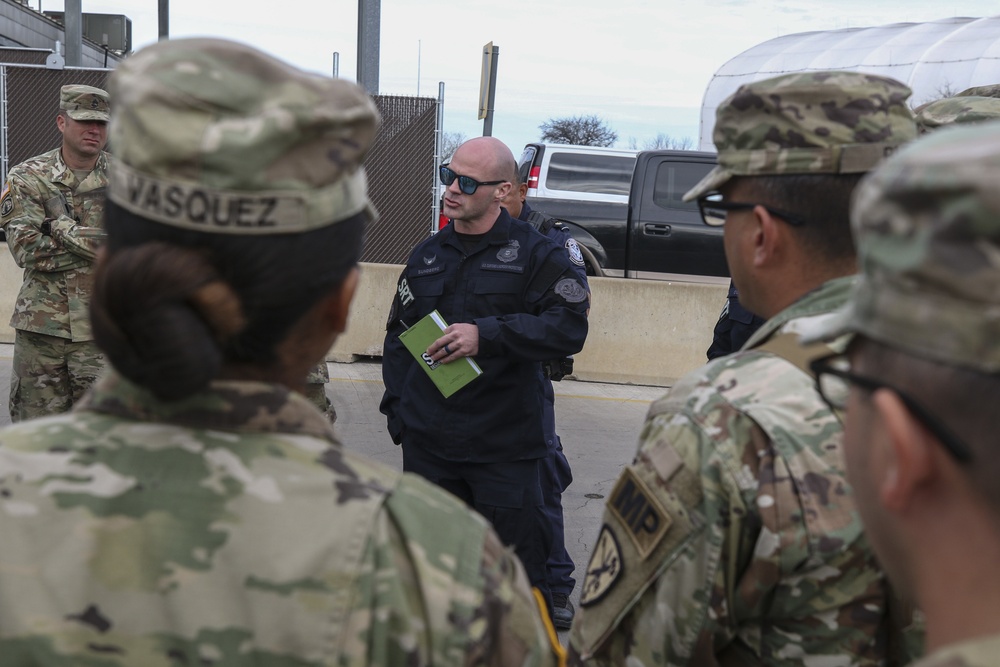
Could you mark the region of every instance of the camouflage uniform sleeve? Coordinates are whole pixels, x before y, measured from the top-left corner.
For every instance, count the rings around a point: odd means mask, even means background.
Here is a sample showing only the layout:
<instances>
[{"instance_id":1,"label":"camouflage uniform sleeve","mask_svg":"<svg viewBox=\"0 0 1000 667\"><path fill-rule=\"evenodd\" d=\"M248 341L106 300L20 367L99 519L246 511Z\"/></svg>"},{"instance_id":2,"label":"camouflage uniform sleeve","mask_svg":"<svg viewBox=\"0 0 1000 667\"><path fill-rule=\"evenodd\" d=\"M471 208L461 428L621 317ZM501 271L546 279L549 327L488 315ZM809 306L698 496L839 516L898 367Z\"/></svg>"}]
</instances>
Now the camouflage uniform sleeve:
<instances>
[{"instance_id":1,"label":"camouflage uniform sleeve","mask_svg":"<svg viewBox=\"0 0 1000 667\"><path fill-rule=\"evenodd\" d=\"M43 190L37 181L19 173L10 176L4 198L10 198L10 205L2 207L3 213L2 224L6 231L9 248L18 266L44 272L63 271L90 265L96 257L96 251L106 235L103 229L81 225L69 215L66 202L55 190ZM47 218L51 220L51 233L47 236L41 233L41 223Z\"/></svg>"},{"instance_id":2,"label":"camouflage uniform sleeve","mask_svg":"<svg viewBox=\"0 0 1000 667\"><path fill-rule=\"evenodd\" d=\"M488 530L484 544L481 568L483 587L482 603L475 612L474 632L471 637L467 664L500 667L520 665L561 665L562 648L546 613L542 611L528 581L522 565L512 551L504 547L493 530Z\"/></svg>"},{"instance_id":3,"label":"camouflage uniform sleeve","mask_svg":"<svg viewBox=\"0 0 1000 667\"><path fill-rule=\"evenodd\" d=\"M602 664L686 665L715 664L770 664L796 667L837 662L868 666L884 664L891 623L885 580L866 541L843 470L840 423L814 391L812 378L781 359L751 351L717 360L681 381L668 395L652 405L634 464L627 467L608 498L603 525L586 574L570 647L580 659Z\"/></svg>"},{"instance_id":4,"label":"camouflage uniform sleeve","mask_svg":"<svg viewBox=\"0 0 1000 667\"><path fill-rule=\"evenodd\" d=\"M423 664L498 667L558 665L562 650L545 614L541 611L519 559L502 544L487 522L439 488L406 475L386 505L392 518L378 542L374 580L372 624L379 625L369 636L387 633L398 652L369 664Z\"/></svg>"},{"instance_id":5,"label":"camouflage uniform sleeve","mask_svg":"<svg viewBox=\"0 0 1000 667\"><path fill-rule=\"evenodd\" d=\"M731 473L741 468L725 449L713 445L711 437L693 420L682 413L655 417L646 423L635 462L624 470L608 500L601 529L582 585L581 606L571 635L570 660L572 664L617 665L628 664L661 665L714 664L714 654L736 635L731 606L736 579L749 545L746 535L753 532L752 517Z\"/></svg>"}]
</instances>

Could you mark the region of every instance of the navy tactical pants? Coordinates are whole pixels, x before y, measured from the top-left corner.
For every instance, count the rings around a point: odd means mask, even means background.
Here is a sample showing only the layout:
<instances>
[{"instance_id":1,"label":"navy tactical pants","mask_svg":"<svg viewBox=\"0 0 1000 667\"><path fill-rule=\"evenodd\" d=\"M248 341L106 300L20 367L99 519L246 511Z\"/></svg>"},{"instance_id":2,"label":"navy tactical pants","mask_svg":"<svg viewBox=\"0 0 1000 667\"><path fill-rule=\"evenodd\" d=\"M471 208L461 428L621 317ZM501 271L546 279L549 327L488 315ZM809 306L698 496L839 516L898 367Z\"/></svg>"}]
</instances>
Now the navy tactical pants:
<instances>
[{"instance_id":1,"label":"navy tactical pants","mask_svg":"<svg viewBox=\"0 0 1000 667\"><path fill-rule=\"evenodd\" d=\"M556 435L555 447L540 464L540 479L545 515L552 528L552 548L546 563L547 582L551 591L569 596L573 591L576 581L572 576L575 565L565 546L565 535L562 502L562 494L572 482L572 475L569 463L564 454L561 442Z\"/></svg>"},{"instance_id":2,"label":"navy tactical pants","mask_svg":"<svg viewBox=\"0 0 1000 667\"><path fill-rule=\"evenodd\" d=\"M530 583L544 595L550 616L552 612L552 600L546 577L546 562L551 551L552 539L552 524L543 511L540 483L540 459L534 459L497 463L477 463L448 461L406 442L404 437L403 445L403 471L417 473L461 499L490 521L502 542L512 547L524 566Z\"/></svg>"}]
</instances>

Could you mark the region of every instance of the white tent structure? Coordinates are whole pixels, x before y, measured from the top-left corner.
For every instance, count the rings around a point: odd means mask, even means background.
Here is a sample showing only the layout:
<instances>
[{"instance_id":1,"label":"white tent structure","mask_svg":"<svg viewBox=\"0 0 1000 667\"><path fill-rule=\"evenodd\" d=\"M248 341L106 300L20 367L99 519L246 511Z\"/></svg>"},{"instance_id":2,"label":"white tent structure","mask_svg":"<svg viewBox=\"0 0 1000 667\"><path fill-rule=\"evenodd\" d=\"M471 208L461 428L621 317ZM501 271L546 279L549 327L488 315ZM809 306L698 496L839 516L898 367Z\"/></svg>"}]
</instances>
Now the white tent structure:
<instances>
[{"instance_id":1,"label":"white tent structure","mask_svg":"<svg viewBox=\"0 0 1000 667\"><path fill-rule=\"evenodd\" d=\"M858 28L791 34L767 41L745 51L729 61L716 72L706 89L701 109L699 149L714 151L712 139L716 107L742 84L787 73L831 69L858 71L889 76L907 84L914 91L909 103L914 106L976 86L1000 83L1000 16L985 18L951 18L925 23L901 23L869 28Z\"/></svg>"}]
</instances>

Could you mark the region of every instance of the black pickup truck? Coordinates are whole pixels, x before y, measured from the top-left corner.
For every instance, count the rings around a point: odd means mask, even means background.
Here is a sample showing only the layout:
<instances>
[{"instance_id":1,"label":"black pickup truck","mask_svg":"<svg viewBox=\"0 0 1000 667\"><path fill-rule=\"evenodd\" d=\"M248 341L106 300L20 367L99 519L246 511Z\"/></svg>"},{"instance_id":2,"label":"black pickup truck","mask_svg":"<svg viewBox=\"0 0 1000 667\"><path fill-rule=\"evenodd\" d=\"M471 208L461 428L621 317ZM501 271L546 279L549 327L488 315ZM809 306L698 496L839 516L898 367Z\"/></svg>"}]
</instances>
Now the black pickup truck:
<instances>
[{"instance_id":1,"label":"black pickup truck","mask_svg":"<svg viewBox=\"0 0 1000 667\"><path fill-rule=\"evenodd\" d=\"M529 183L527 200L533 208L563 221L584 249L589 273L602 276L687 281L694 280L727 283L729 274L724 254L721 228L709 227L702 222L695 202L682 202L682 196L716 165L715 153L668 150L652 150L637 153L587 147L550 144L527 144L519 162L520 176Z\"/></svg>"}]
</instances>

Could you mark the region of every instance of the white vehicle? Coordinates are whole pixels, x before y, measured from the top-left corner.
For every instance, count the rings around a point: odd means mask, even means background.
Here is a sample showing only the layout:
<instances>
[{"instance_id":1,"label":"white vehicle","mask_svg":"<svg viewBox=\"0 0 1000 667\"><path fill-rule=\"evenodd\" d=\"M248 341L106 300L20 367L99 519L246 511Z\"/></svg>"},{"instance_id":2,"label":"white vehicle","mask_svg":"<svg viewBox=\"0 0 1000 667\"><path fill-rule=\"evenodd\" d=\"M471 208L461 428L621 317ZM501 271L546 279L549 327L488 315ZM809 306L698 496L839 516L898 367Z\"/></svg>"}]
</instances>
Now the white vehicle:
<instances>
[{"instance_id":1,"label":"white vehicle","mask_svg":"<svg viewBox=\"0 0 1000 667\"><path fill-rule=\"evenodd\" d=\"M519 162L520 175L528 184L528 197L534 199L564 199L627 204L632 174L636 160L637 151L631 150L560 144L531 143L526 145Z\"/></svg>"}]
</instances>

